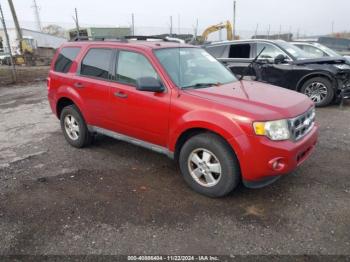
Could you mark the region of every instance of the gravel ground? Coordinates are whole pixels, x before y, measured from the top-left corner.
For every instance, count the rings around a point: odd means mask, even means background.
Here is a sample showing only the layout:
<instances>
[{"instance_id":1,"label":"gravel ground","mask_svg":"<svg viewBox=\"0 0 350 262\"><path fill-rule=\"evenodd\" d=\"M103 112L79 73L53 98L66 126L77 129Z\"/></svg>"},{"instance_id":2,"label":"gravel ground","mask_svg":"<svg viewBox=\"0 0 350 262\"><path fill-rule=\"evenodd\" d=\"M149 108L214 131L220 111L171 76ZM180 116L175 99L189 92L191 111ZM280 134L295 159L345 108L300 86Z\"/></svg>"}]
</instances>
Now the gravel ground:
<instances>
[{"instance_id":1,"label":"gravel ground","mask_svg":"<svg viewBox=\"0 0 350 262\"><path fill-rule=\"evenodd\" d=\"M144 149L102 136L90 147L82 150L74 149L65 142L57 120L51 113L46 98L45 82L0 88L0 254L7 254L283 254L350 255L350 103L346 104L342 110L337 106L317 110L321 131L319 145L310 159L294 173L263 189L253 190L241 187L228 197L221 199L211 199L195 193L186 186L175 163L163 156Z\"/></svg>"}]
</instances>

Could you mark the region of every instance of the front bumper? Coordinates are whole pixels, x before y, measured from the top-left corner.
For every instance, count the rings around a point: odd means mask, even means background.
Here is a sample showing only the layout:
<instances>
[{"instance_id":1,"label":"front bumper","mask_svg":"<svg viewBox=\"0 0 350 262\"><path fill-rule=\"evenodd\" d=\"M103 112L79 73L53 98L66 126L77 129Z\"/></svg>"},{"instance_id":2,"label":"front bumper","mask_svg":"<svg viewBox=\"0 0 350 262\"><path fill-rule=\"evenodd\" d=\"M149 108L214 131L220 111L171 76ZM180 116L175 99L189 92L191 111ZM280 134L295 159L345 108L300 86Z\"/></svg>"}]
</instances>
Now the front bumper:
<instances>
[{"instance_id":1,"label":"front bumper","mask_svg":"<svg viewBox=\"0 0 350 262\"><path fill-rule=\"evenodd\" d=\"M244 139L245 145L243 145L244 150L241 150L238 156L240 164L243 183L250 187L261 187L273 182L279 177L290 173L303 163L310 156L314 149L318 139L318 127L316 124L309 133L305 137L298 141L272 141L265 137L254 136L248 139ZM244 141L236 141L239 143Z\"/></svg>"},{"instance_id":2,"label":"front bumper","mask_svg":"<svg viewBox=\"0 0 350 262\"><path fill-rule=\"evenodd\" d=\"M340 74L337 79L338 81L338 85L337 96L338 98L342 98L349 99L350 97L350 73L346 73L348 74Z\"/></svg>"}]
</instances>

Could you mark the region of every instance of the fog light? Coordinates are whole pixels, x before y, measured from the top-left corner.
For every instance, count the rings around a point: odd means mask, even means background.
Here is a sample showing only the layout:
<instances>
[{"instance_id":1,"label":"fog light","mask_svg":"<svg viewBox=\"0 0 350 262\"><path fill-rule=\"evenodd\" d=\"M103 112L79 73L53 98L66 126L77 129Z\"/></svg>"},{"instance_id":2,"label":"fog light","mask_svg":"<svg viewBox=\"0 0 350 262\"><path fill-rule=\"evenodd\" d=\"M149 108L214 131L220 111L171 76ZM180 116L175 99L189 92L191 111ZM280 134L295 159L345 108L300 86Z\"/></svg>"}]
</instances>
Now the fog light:
<instances>
[{"instance_id":1,"label":"fog light","mask_svg":"<svg viewBox=\"0 0 350 262\"><path fill-rule=\"evenodd\" d=\"M285 164L283 160L283 158L276 158L269 161L269 163L270 167L275 171L280 171L284 169L285 168Z\"/></svg>"},{"instance_id":2,"label":"fog light","mask_svg":"<svg viewBox=\"0 0 350 262\"><path fill-rule=\"evenodd\" d=\"M279 161L278 160L272 163L274 164L272 165L273 169L277 170L279 166Z\"/></svg>"}]
</instances>

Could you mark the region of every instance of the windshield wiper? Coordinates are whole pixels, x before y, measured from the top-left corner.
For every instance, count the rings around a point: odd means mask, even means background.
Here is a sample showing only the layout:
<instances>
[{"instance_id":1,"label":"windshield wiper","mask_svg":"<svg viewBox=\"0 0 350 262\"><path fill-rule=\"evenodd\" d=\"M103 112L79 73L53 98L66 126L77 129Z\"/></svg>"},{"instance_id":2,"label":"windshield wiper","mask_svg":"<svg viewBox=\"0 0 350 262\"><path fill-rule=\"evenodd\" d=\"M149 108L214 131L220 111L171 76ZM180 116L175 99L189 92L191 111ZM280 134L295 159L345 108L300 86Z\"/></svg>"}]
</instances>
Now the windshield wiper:
<instances>
[{"instance_id":1,"label":"windshield wiper","mask_svg":"<svg viewBox=\"0 0 350 262\"><path fill-rule=\"evenodd\" d=\"M215 82L217 83L197 83L193 85L181 87L184 88L204 88L214 86L218 86L222 84L219 82Z\"/></svg>"}]
</instances>

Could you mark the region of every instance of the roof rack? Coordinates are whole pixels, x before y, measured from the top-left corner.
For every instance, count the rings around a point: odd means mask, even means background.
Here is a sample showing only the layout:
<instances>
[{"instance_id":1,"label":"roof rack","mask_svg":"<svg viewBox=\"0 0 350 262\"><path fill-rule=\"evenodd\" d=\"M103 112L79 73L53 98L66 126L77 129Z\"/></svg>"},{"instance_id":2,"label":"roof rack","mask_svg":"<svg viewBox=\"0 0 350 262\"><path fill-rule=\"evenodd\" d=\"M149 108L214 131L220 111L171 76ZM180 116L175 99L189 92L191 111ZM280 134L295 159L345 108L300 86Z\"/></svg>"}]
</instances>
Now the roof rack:
<instances>
[{"instance_id":1,"label":"roof rack","mask_svg":"<svg viewBox=\"0 0 350 262\"><path fill-rule=\"evenodd\" d=\"M124 42L128 42L128 40L124 38L120 38L114 37L114 38L110 36L100 36L96 37L86 36L78 36L80 37L76 37L69 41L75 42L78 41L113 41Z\"/></svg>"},{"instance_id":2,"label":"roof rack","mask_svg":"<svg viewBox=\"0 0 350 262\"><path fill-rule=\"evenodd\" d=\"M181 43L185 43L185 41L181 39L177 38L173 38L168 36L164 37L152 36L127 36L119 38L115 37L115 38L108 36L91 37L89 36L79 36L69 41L77 42L75 41L109 41L128 42L129 40L144 41L159 41L170 42Z\"/></svg>"},{"instance_id":3,"label":"roof rack","mask_svg":"<svg viewBox=\"0 0 350 262\"><path fill-rule=\"evenodd\" d=\"M163 37L157 36L126 36L125 39L131 40L146 41L150 40L159 41L170 42L181 43L185 43L185 41L179 38L174 38L167 36Z\"/></svg>"}]
</instances>

